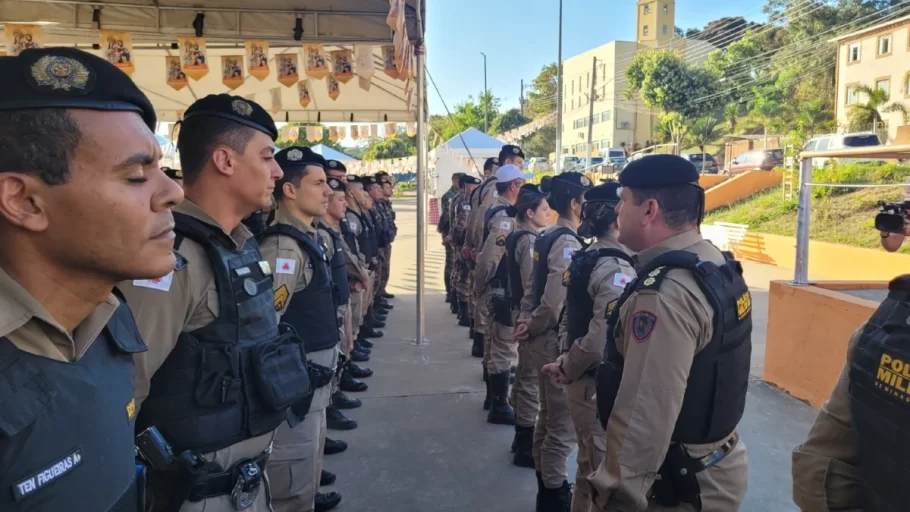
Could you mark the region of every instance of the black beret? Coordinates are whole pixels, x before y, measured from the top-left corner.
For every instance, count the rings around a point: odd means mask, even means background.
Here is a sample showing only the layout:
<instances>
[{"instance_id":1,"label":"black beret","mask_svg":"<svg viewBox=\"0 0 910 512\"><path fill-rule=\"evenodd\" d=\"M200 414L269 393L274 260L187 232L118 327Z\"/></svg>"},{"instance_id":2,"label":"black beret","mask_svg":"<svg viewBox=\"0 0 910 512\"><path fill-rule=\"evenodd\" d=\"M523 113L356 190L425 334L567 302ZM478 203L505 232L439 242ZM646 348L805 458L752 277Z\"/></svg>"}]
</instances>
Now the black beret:
<instances>
[{"instance_id":1,"label":"black beret","mask_svg":"<svg viewBox=\"0 0 910 512\"><path fill-rule=\"evenodd\" d=\"M553 177L549 185L549 190L552 192L567 190L571 188L585 190L592 188L592 183L584 174L577 172L565 172Z\"/></svg>"},{"instance_id":2,"label":"black beret","mask_svg":"<svg viewBox=\"0 0 910 512\"><path fill-rule=\"evenodd\" d=\"M699 177L698 169L689 161L679 156L662 154L645 156L626 165L619 175L619 182L621 186L630 188L649 189L660 188L688 184L697 184Z\"/></svg>"},{"instance_id":3,"label":"black beret","mask_svg":"<svg viewBox=\"0 0 910 512\"><path fill-rule=\"evenodd\" d=\"M585 201L598 202L618 203L619 201L618 192L621 186L617 181L608 181L592 188L585 193Z\"/></svg>"},{"instance_id":4,"label":"black beret","mask_svg":"<svg viewBox=\"0 0 910 512\"><path fill-rule=\"evenodd\" d=\"M506 158L515 156L519 157L524 158L524 154L519 146L513 145L504 145L501 149L499 156L499 162L504 162Z\"/></svg>"},{"instance_id":5,"label":"black beret","mask_svg":"<svg viewBox=\"0 0 910 512\"><path fill-rule=\"evenodd\" d=\"M472 175L463 173L457 173L462 175L459 179L459 185L463 187L471 184L478 185L482 183L481 179Z\"/></svg>"},{"instance_id":6,"label":"black beret","mask_svg":"<svg viewBox=\"0 0 910 512\"><path fill-rule=\"evenodd\" d=\"M346 178L347 182L350 183L364 184L364 179L359 176L355 175L347 175ZM330 163L333 161L329 161Z\"/></svg>"},{"instance_id":7,"label":"black beret","mask_svg":"<svg viewBox=\"0 0 910 512\"><path fill-rule=\"evenodd\" d=\"M380 171L381 172L378 172L374 175L378 178L383 177L388 177L389 175L389 173L385 171Z\"/></svg>"},{"instance_id":8,"label":"black beret","mask_svg":"<svg viewBox=\"0 0 910 512\"><path fill-rule=\"evenodd\" d=\"M0 111L41 109L48 108L81 109L108 111L131 111L140 114L148 127L154 131L157 119L153 106L145 95L125 73L100 57L74 48L53 47L26 49L17 57L0 57Z\"/></svg>"},{"instance_id":9,"label":"black beret","mask_svg":"<svg viewBox=\"0 0 910 512\"><path fill-rule=\"evenodd\" d=\"M520 189L520 194L525 192L529 193L533 193L543 195L540 189L539 185L529 183L525 183Z\"/></svg>"},{"instance_id":10,"label":"black beret","mask_svg":"<svg viewBox=\"0 0 910 512\"><path fill-rule=\"evenodd\" d=\"M464 175L465 177L466 173L461 172L457 172L453 174L451 178L453 180L460 180Z\"/></svg>"},{"instance_id":11,"label":"black beret","mask_svg":"<svg viewBox=\"0 0 910 512\"><path fill-rule=\"evenodd\" d=\"M363 177L363 183L365 187L371 185L378 184L378 181L375 176L367 176Z\"/></svg>"},{"instance_id":12,"label":"black beret","mask_svg":"<svg viewBox=\"0 0 910 512\"><path fill-rule=\"evenodd\" d=\"M386 174L387 175L381 175L377 174L376 177L377 180L380 185L385 184L387 184L392 185L392 181L390 176Z\"/></svg>"},{"instance_id":13,"label":"black beret","mask_svg":"<svg viewBox=\"0 0 910 512\"><path fill-rule=\"evenodd\" d=\"M346 166L339 161L335 160L328 159L330 160L326 160L327 165L326 169L333 171L347 172Z\"/></svg>"},{"instance_id":14,"label":"black beret","mask_svg":"<svg viewBox=\"0 0 910 512\"><path fill-rule=\"evenodd\" d=\"M181 169L173 169L169 167L161 167L161 169L165 174L165 175L174 180L181 179L183 178Z\"/></svg>"},{"instance_id":15,"label":"black beret","mask_svg":"<svg viewBox=\"0 0 910 512\"><path fill-rule=\"evenodd\" d=\"M303 167L309 165L314 165L325 169L326 165L325 159L319 154L306 147L294 147L285 148L281 150L274 155L277 162L282 169L287 169L293 167Z\"/></svg>"},{"instance_id":16,"label":"black beret","mask_svg":"<svg viewBox=\"0 0 910 512\"><path fill-rule=\"evenodd\" d=\"M347 187L343 180L333 177L329 177L327 180L328 185L333 191L338 192L342 192L346 191Z\"/></svg>"},{"instance_id":17,"label":"black beret","mask_svg":"<svg viewBox=\"0 0 910 512\"><path fill-rule=\"evenodd\" d=\"M495 165L500 165L499 162L499 158L494 157L492 158L488 158L485 162L483 168L485 170L490 170Z\"/></svg>"},{"instance_id":18,"label":"black beret","mask_svg":"<svg viewBox=\"0 0 910 512\"><path fill-rule=\"evenodd\" d=\"M219 94L207 96L194 102L186 111L184 115L184 121L197 117L209 116L230 120L265 133L274 141L278 136L278 131L274 121L269 113L258 104L239 96L233 96L226 94Z\"/></svg>"}]
</instances>

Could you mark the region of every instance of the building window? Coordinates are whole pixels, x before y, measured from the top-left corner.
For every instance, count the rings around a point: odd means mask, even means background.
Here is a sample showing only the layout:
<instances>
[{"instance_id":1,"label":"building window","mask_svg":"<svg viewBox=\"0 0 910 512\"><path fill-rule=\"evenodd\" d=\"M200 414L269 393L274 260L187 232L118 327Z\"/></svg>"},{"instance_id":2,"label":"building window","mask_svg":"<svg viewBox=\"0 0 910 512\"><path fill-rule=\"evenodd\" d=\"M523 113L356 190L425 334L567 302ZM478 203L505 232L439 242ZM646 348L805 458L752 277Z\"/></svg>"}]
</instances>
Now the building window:
<instances>
[{"instance_id":1,"label":"building window","mask_svg":"<svg viewBox=\"0 0 910 512\"><path fill-rule=\"evenodd\" d=\"M852 43L848 48L848 62L852 63L860 61L861 55L861 43Z\"/></svg>"},{"instance_id":2,"label":"building window","mask_svg":"<svg viewBox=\"0 0 910 512\"><path fill-rule=\"evenodd\" d=\"M611 119L611 111L606 111L601 114L601 120L605 122L610 121Z\"/></svg>"},{"instance_id":3,"label":"building window","mask_svg":"<svg viewBox=\"0 0 910 512\"><path fill-rule=\"evenodd\" d=\"M600 142L600 147L606 149L610 148L610 141L609 139L605 139Z\"/></svg>"},{"instance_id":4,"label":"building window","mask_svg":"<svg viewBox=\"0 0 910 512\"><path fill-rule=\"evenodd\" d=\"M884 91L890 99L890 78L885 79L881 79L876 81L876 89Z\"/></svg>"},{"instance_id":5,"label":"building window","mask_svg":"<svg viewBox=\"0 0 910 512\"><path fill-rule=\"evenodd\" d=\"M563 154L569 154L571 148L569 147L563 147Z\"/></svg>"},{"instance_id":6,"label":"building window","mask_svg":"<svg viewBox=\"0 0 910 512\"><path fill-rule=\"evenodd\" d=\"M596 116L596 115L591 118L591 124L598 124L600 121L599 116Z\"/></svg>"},{"instance_id":7,"label":"building window","mask_svg":"<svg viewBox=\"0 0 910 512\"><path fill-rule=\"evenodd\" d=\"M571 82L571 93L574 94L575 92L575 82L573 79Z\"/></svg>"},{"instance_id":8,"label":"building window","mask_svg":"<svg viewBox=\"0 0 910 512\"><path fill-rule=\"evenodd\" d=\"M891 52L892 47L891 42L892 36L889 34L878 38L878 56L889 55Z\"/></svg>"},{"instance_id":9,"label":"building window","mask_svg":"<svg viewBox=\"0 0 910 512\"><path fill-rule=\"evenodd\" d=\"M649 29L648 25L644 25L643 28L643 36L648 36L649 34Z\"/></svg>"},{"instance_id":10,"label":"building window","mask_svg":"<svg viewBox=\"0 0 910 512\"><path fill-rule=\"evenodd\" d=\"M848 86L846 90L846 104L851 105L856 104L858 100L856 86Z\"/></svg>"},{"instance_id":11,"label":"building window","mask_svg":"<svg viewBox=\"0 0 910 512\"><path fill-rule=\"evenodd\" d=\"M906 76L904 86L904 90L905 96L910 96L910 73L908 73L904 76Z\"/></svg>"},{"instance_id":12,"label":"building window","mask_svg":"<svg viewBox=\"0 0 910 512\"><path fill-rule=\"evenodd\" d=\"M574 97L571 101L571 107L574 111L575 107L575 101Z\"/></svg>"},{"instance_id":13,"label":"building window","mask_svg":"<svg viewBox=\"0 0 910 512\"><path fill-rule=\"evenodd\" d=\"M588 72L586 76L586 88L590 87L590 72Z\"/></svg>"},{"instance_id":14,"label":"building window","mask_svg":"<svg viewBox=\"0 0 910 512\"><path fill-rule=\"evenodd\" d=\"M665 4L663 6L663 14L668 14L668 6L669 5Z\"/></svg>"},{"instance_id":15,"label":"building window","mask_svg":"<svg viewBox=\"0 0 910 512\"><path fill-rule=\"evenodd\" d=\"M645 5L643 9L644 9L644 15L649 15L650 13L650 5Z\"/></svg>"},{"instance_id":16,"label":"building window","mask_svg":"<svg viewBox=\"0 0 910 512\"><path fill-rule=\"evenodd\" d=\"M663 35L667 35L668 31L667 25L665 23L662 27L662 33Z\"/></svg>"}]
</instances>

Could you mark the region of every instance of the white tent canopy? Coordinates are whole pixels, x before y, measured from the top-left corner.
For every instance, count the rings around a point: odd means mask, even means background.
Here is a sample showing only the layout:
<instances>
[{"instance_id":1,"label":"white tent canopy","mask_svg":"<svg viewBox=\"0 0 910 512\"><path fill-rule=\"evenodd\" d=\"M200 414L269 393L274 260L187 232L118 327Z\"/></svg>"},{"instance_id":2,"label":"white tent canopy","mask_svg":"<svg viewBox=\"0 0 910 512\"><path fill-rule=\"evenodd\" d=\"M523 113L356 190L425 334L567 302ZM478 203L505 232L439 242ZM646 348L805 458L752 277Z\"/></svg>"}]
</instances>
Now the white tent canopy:
<instances>
[{"instance_id":1,"label":"white tent canopy","mask_svg":"<svg viewBox=\"0 0 910 512\"><path fill-rule=\"evenodd\" d=\"M439 146L430 153L430 162L435 162L436 188L437 194L441 194L450 187L452 175L459 172L480 176L486 159L498 156L501 149L505 143L474 128L469 128Z\"/></svg>"}]
</instances>

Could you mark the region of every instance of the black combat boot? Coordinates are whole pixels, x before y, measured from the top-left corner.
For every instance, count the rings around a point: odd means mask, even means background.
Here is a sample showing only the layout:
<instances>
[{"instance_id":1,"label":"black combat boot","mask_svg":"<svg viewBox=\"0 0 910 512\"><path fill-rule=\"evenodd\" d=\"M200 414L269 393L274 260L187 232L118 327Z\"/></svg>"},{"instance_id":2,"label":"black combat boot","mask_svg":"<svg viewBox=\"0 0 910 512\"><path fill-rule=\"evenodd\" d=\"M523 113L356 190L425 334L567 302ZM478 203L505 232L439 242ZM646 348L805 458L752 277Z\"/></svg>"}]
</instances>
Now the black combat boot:
<instances>
[{"instance_id":1,"label":"black combat boot","mask_svg":"<svg viewBox=\"0 0 910 512\"><path fill-rule=\"evenodd\" d=\"M488 411L491 409L492 403L491 388L491 384L488 377L488 379L485 383L485 388L486 392L485 397L483 404L483 410Z\"/></svg>"},{"instance_id":2,"label":"black combat boot","mask_svg":"<svg viewBox=\"0 0 910 512\"><path fill-rule=\"evenodd\" d=\"M365 392L368 388L368 384L354 378L350 372L346 368L342 374L339 385L340 390L346 392Z\"/></svg>"},{"instance_id":3,"label":"black combat boot","mask_svg":"<svg viewBox=\"0 0 910 512\"><path fill-rule=\"evenodd\" d=\"M336 408L330 405L326 410L326 418L327 428L333 430L339 430L343 431L356 429L358 425L354 420L347 417Z\"/></svg>"},{"instance_id":4,"label":"black combat boot","mask_svg":"<svg viewBox=\"0 0 910 512\"><path fill-rule=\"evenodd\" d=\"M458 318L459 320L458 325L464 327L470 327L470 321L468 311L468 305L466 301L460 301L458 304Z\"/></svg>"},{"instance_id":5,"label":"black combat boot","mask_svg":"<svg viewBox=\"0 0 910 512\"><path fill-rule=\"evenodd\" d=\"M326 512L333 509L338 506L342 498L340 494L336 492L332 492L328 493L317 493L315 499L315 506L314 508L315 512Z\"/></svg>"},{"instance_id":6,"label":"black combat boot","mask_svg":"<svg viewBox=\"0 0 910 512\"><path fill-rule=\"evenodd\" d=\"M394 299L395 297L395 295L387 292L385 291L384 290L381 294L383 298L388 299Z\"/></svg>"},{"instance_id":7,"label":"black combat boot","mask_svg":"<svg viewBox=\"0 0 910 512\"><path fill-rule=\"evenodd\" d=\"M523 427L515 425L515 454L513 457L513 464L519 467L531 468L535 467L533 455L533 445L534 427Z\"/></svg>"},{"instance_id":8,"label":"black combat boot","mask_svg":"<svg viewBox=\"0 0 910 512\"><path fill-rule=\"evenodd\" d=\"M549 489L544 486L542 490L538 495L540 499L538 511L543 512L571 512L572 488L568 482L564 481L561 487L554 489Z\"/></svg>"},{"instance_id":9,"label":"black combat boot","mask_svg":"<svg viewBox=\"0 0 910 512\"><path fill-rule=\"evenodd\" d=\"M388 300L383 297L379 297L378 303L383 309L390 310L394 309L394 307Z\"/></svg>"},{"instance_id":10,"label":"black combat boot","mask_svg":"<svg viewBox=\"0 0 910 512\"><path fill-rule=\"evenodd\" d=\"M324 455L330 455L339 453L343 452L348 448L348 444L346 442L339 440L334 440L326 437L323 451Z\"/></svg>"},{"instance_id":11,"label":"black combat boot","mask_svg":"<svg viewBox=\"0 0 910 512\"><path fill-rule=\"evenodd\" d=\"M451 303L452 296L452 292L450 288L447 283L446 287L446 291L445 302L447 303ZM381 294L382 298L383 297L385 295Z\"/></svg>"},{"instance_id":12,"label":"black combat boot","mask_svg":"<svg viewBox=\"0 0 910 512\"><path fill-rule=\"evenodd\" d=\"M360 350L355 349L351 351L350 360L356 362L367 362L370 360L370 356L364 352L360 351Z\"/></svg>"},{"instance_id":13,"label":"black combat boot","mask_svg":"<svg viewBox=\"0 0 910 512\"><path fill-rule=\"evenodd\" d=\"M364 327L375 330L386 327L386 323L377 319L374 314L368 314L365 318L363 324Z\"/></svg>"},{"instance_id":14,"label":"black combat boot","mask_svg":"<svg viewBox=\"0 0 910 512\"><path fill-rule=\"evenodd\" d=\"M473 357L482 358L484 357L484 335L475 331L472 345L471 354Z\"/></svg>"},{"instance_id":15,"label":"black combat boot","mask_svg":"<svg viewBox=\"0 0 910 512\"><path fill-rule=\"evenodd\" d=\"M450 305L450 309L451 313L455 314L459 314L459 303L457 299L457 295L454 290L450 293L448 301Z\"/></svg>"},{"instance_id":16,"label":"black combat boot","mask_svg":"<svg viewBox=\"0 0 910 512\"><path fill-rule=\"evenodd\" d=\"M328 486L334 484L337 478L335 474L323 469L321 470L320 481L319 486Z\"/></svg>"},{"instance_id":17,"label":"black combat boot","mask_svg":"<svg viewBox=\"0 0 910 512\"><path fill-rule=\"evenodd\" d=\"M370 341L365 338L358 336L358 337L355 341L360 344L360 345L369 349L373 348L374 344L374 343Z\"/></svg>"},{"instance_id":18,"label":"black combat boot","mask_svg":"<svg viewBox=\"0 0 910 512\"><path fill-rule=\"evenodd\" d=\"M510 373L507 371L488 375L489 379L491 394L491 409L488 415L487 422L492 424L515 425L515 415L514 410L508 402L509 382Z\"/></svg>"},{"instance_id":19,"label":"black combat boot","mask_svg":"<svg viewBox=\"0 0 910 512\"><path fill-rule=\"evenodd\" d=\"M538 490L536 498L536 512L542 512L542 508L543 496L546 489L542 479L542 473L539 471L536 472L537 488Z\"/></svg>"},{"instance_id":20,"label":"black combat boot","mask_svg":"<svg viewBox=\"0 0 910 512\"><path fill-rule=\"evenodd\" d=\"M368 348L356 341L355 342L352 352L356 351L357 352L361 352L367 355L371 355L372 351L371 348Z\"/></svg>"},{"instance_id":21,"label":"black combat boot","mask_svg":"<svg viewBox=\"0 0 910 512\"><path fill-rule=\"evenodd\" d=\"M342 410L346 410L358 408L362 406L362 403L360 399L349 397L339 390L334 393L331 397L331 404L336 408Z\"/></svg>"},{"instance_id":22,"label":"black combat boot","mask_svg":"<svg viewBox=\"0 0 910 512\"><path fill-rule=\"evenodd\" d=\"M370 327L365 323L360 330L360 335L367 338L382 338L385 334L381 331L376 330Z\"/></svg>"},{"instance_id":23,"label":"black combat boot","mask_svg":"<svg viewBox=\"0 0 910 512\"><path fill-rule=\"evenodd\" d=\"M372 369L361 367L353 363L348 363L348 371L351 376L358 379L366 378L371 377L374 373Z\"/></svg>"}]
</instances>

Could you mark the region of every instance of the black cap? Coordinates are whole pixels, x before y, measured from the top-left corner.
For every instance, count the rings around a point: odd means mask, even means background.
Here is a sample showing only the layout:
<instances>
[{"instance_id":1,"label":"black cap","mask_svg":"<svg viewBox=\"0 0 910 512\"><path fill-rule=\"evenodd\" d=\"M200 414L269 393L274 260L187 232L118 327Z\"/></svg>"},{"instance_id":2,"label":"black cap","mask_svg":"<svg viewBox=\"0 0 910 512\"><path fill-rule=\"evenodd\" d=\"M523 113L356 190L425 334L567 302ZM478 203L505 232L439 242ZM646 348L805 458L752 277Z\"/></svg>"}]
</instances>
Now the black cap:
<instances>
[{"instance_id":1,"label":"black cap","mask_svg":"<svg viewBox=\"0 0 910 512\"><path fill-rule=\"evenodd\" d=\"M618 192L621 186L617 181L610 181L606 182L592 188L585 193L585 198L586 202L603 202L617 204L619 201Z\"/></svg>"},{"instance_id":2,"label":"black cap","mask_svg":"<svg viewBox=\"0 0 910 512\"><path fill-rule=\"evenodd\" d=\"M346 166L339 161L330 159L325 161L327 165L326 170L330 171L334 171L347 172Z\"/></svg>"},{"instance_id":3,"label":"black cap","mask_svg":"<svg viewBox=\"0 0 910 512\"><path fill-rule=\"evenodd\" d=\"M362 181L365 187L373 185L379 183L375 176L366 176L364 177L363 177Z\"/></svg>"},{"instance_id":4,"label":"black cap","mask_svg":"<svg viewBox=\"0 0 910 512\"><path fill-rule=\"evenodd\" d=\"M536 193L534 194L544 195L540 189L539 185L529 183L525 183L520 189L520 193Z\"/></svg>"},{"instance_id":5,"label":"black cap","mask_svg":"<svg viewBox=\"0 0 910 512\"><path fill-rule=\"evenodd\" d=\"M584 174L577 172L564 172L552 178L552 180L549 185L549 191L554 192L572 189L586 190L592 188L592 183Z\"/></svg>"},{"instance_id":6,"label":"black cap","mask_svg":"<svg viewBox=\"0 0 910 512\"><path fill-rule=\"evenodd\" d=\"M506 158L511 157L519 157L524 158L524 154L519 146L513 145L504 145L501 149L499 156L499 162L504 162Z\"/></svg>"},{"instance_id":7,"label":"black cap","mask_svg":"<svg viewBox=\"0 0 910 512\"><path fill-rule=\"evenodd\" d=\"M328 185L333 191L338 192L345 192L347 188L343 180L333 177L329 177L327 180Z\"/></svg>"},{"instance_id":8,"label":"black cap","mask_svg":"<svg viewBox=\"0 0 910 512\"><path fill-rule=\"evenodd\" d=\"M459 179L459 185L462 187L473 184L478 185L482 183L481 179L472 175L463 173L457 173L462 175Z\"/></svg>"},{"instance_id":9,"label":"black cap","mask_svg":"<svg viewBox=\"0 0 910 512\"><path fill-rule=\"evenodd\" d=\"M364 184L364 179L359 176L355 175L347 175L346 177L347 183L351 183Z\"/></svg>"},{"instance_id":10,"label":"black cap","mask_svg":"<svg viewBox=\"0 0 910 512\"><path fill-rule=\"evenodd\" d=\"M375 174L375 175L377 178L384 177L388 177L389 175L389 173L385 171L380 171Z\"/></svg>"},{"instance_id":11,"label":"black cap","mask_svg":"<svg viewBox=\"0 0 910 512\"><path fill-rule=\"evenodd\" d=\"M491 170L494 165L500 165L500 161L499 158L493 157L492 158L488 158L485 162L483 168L483 170Z\"/></svg>"},{"instance_id":12,"label":"black cap","mask_svg":"<svg viewBox=\"0 0 910 512\"><path fill-rule=\"evenodd\" d=\"M139 113L148 127L154 131L157 119L153 106L145 95L125 73L100 57L74 48L53 47L26 49L17 57L0 57L0 111L41 109L48 108L79 109L106 111L129 111Z\"/></svg>"},{"instance_id":13,"label":"black cap","mask_svg":"<svg viewBox=\"0 0 910 512\"><path fill-rule=\"evenodd\" d=\"M326 160L319 154L306 147L298 147L296 146L287 148L281 150L275 154L275 159L279 165L284 170L293 167L304 167L308 165L314 165L326 169Z\"/></svg>"},{"instance_id":14,"label":"black cap","mask_svg":"<svg viewBox=\"0 0 910 512\"><path fill-rule=\"evenodd\" d=\"M629 163L619 174L619 184L624 187L643 189L651 189L690 184L697 184L699 177L698 169L689 161L679 156L662 154L646 156Z\"/></svg>"},{"instance_id":15,"label":"black cap","mask_svg":"<svg viewBox=\"0 0 910 512\"><path fill-rule=\"evenodd\" d=\"M216 117L236 122L267 134L274 140L278 137L278 131L274 121L269 113L258 104L239 96L232 96L227 94L207 95L195 102L186 110L183 121L187 121L192 118L205 116Z\"/></svg>"},{"instance_id":16,"label":"black cap","mask_svg":"<svg viewBox=\"0 0 910 512\"><path fill-rule=\"evenodd\" d=\"M460 180L464 175L465 177L466 173L461 172L457 172L453 174L451 178L453 180Z\"/></svg>"}]
</instances>

